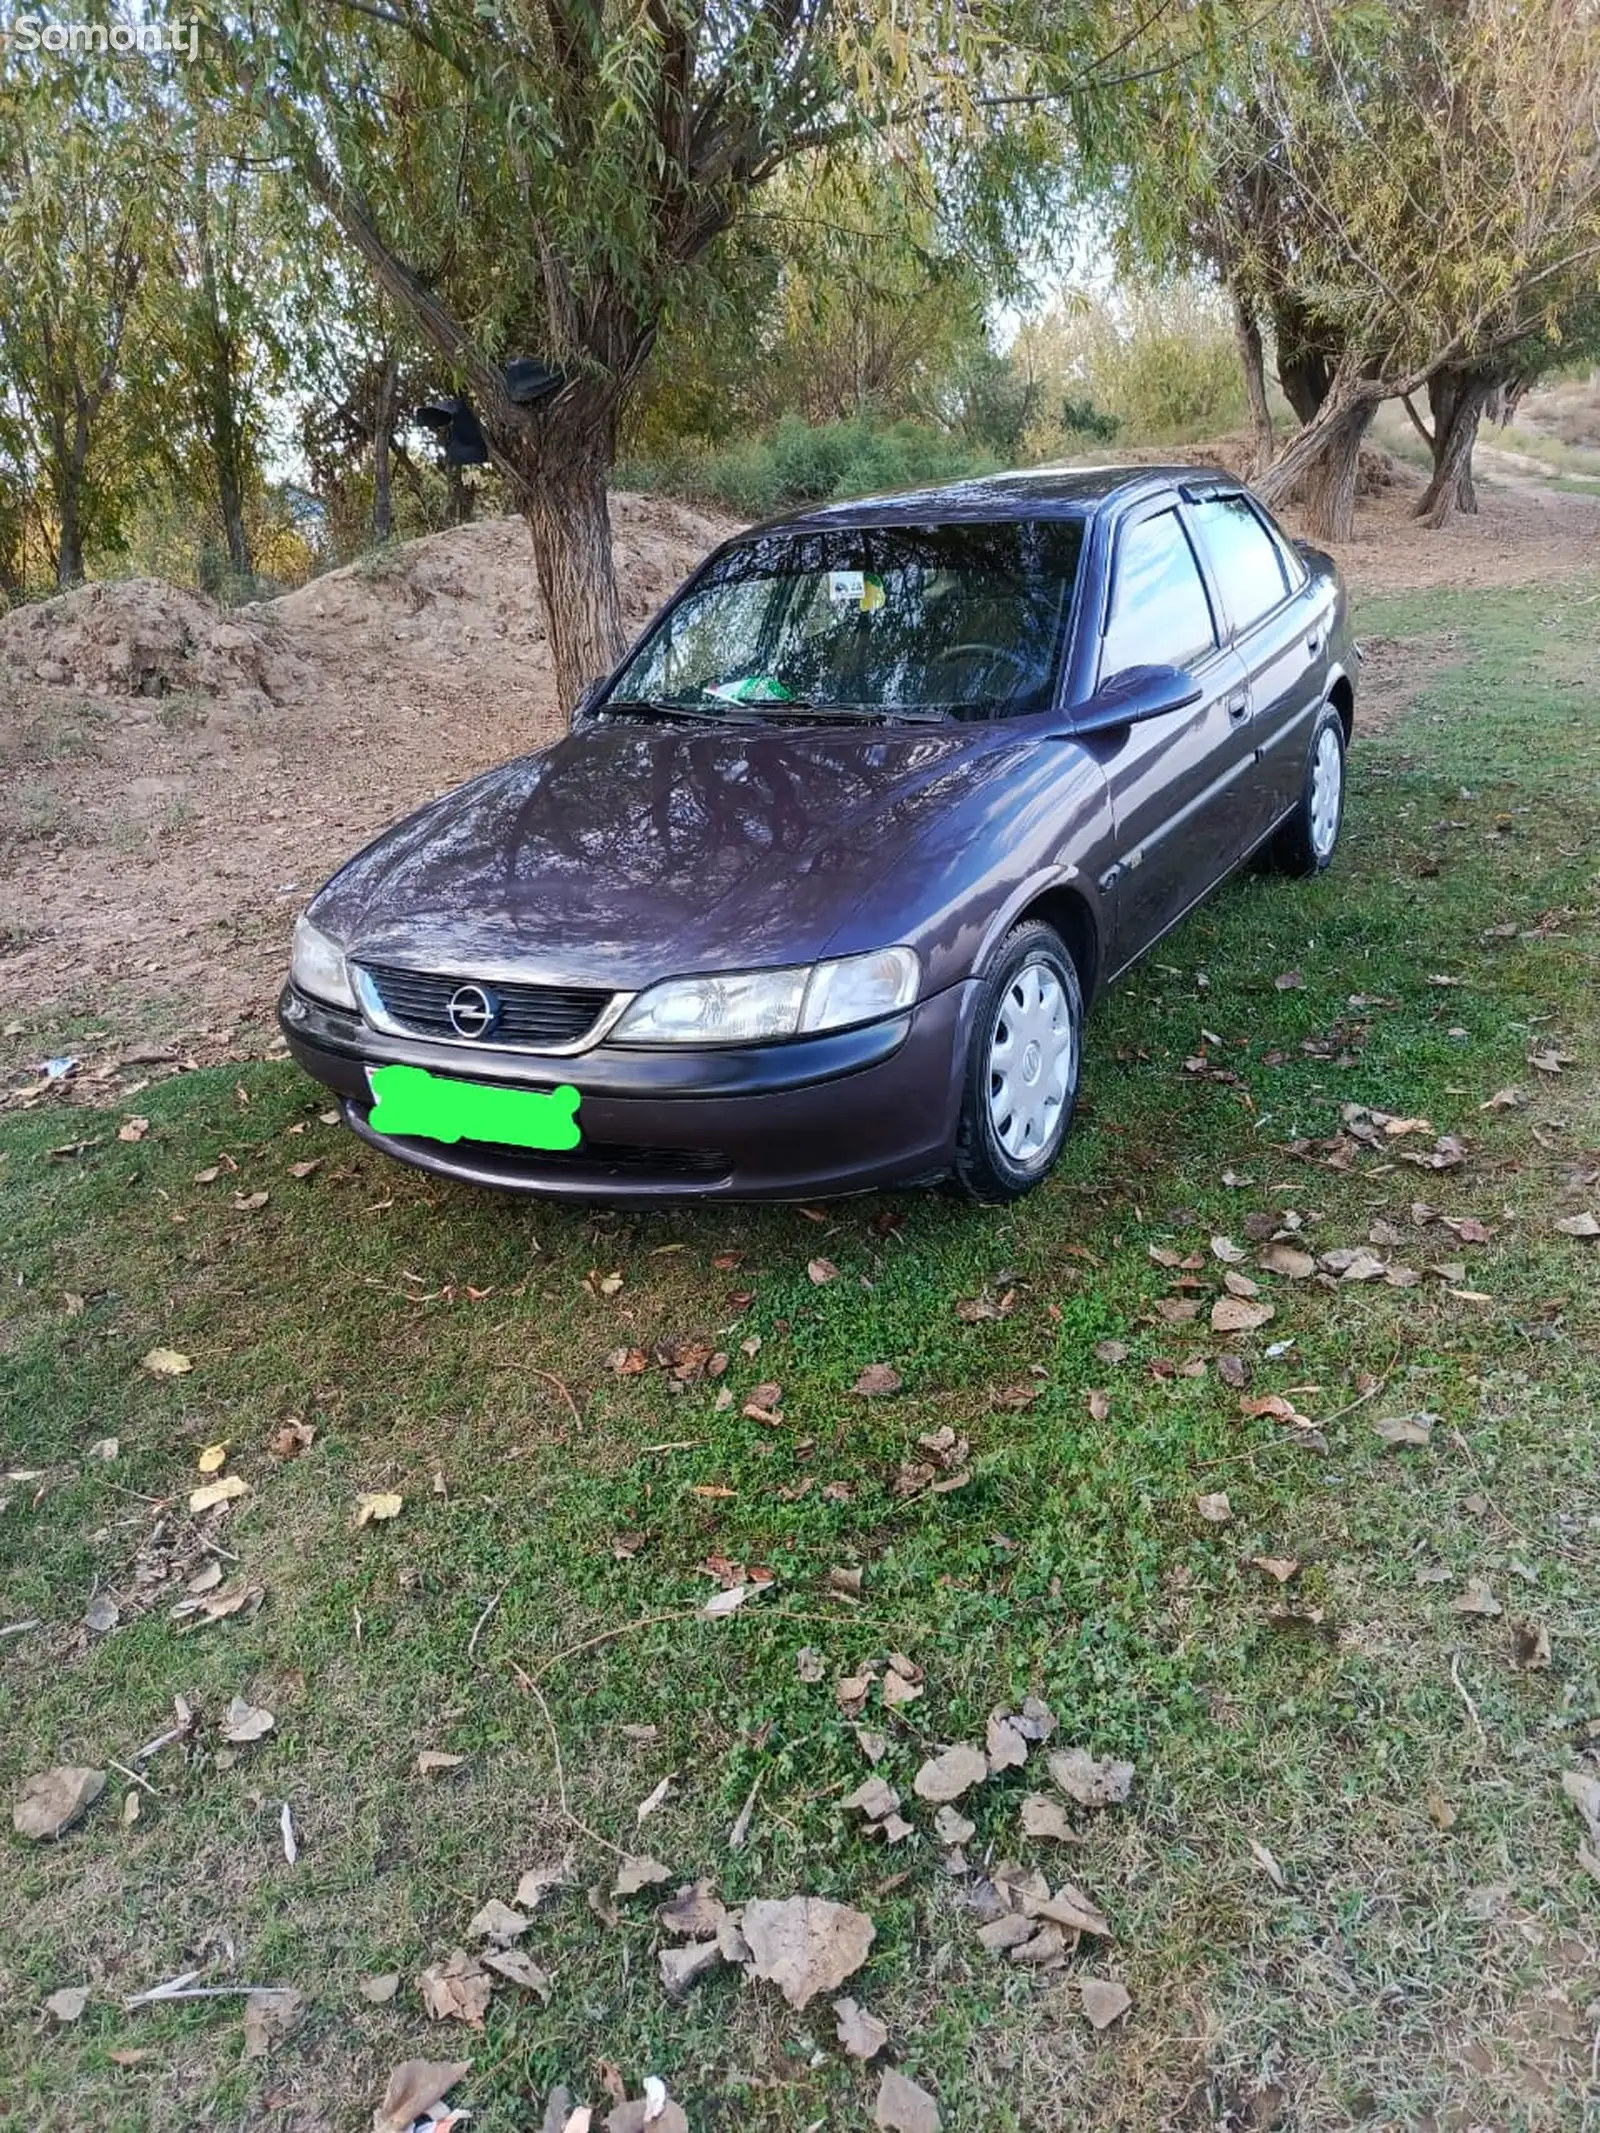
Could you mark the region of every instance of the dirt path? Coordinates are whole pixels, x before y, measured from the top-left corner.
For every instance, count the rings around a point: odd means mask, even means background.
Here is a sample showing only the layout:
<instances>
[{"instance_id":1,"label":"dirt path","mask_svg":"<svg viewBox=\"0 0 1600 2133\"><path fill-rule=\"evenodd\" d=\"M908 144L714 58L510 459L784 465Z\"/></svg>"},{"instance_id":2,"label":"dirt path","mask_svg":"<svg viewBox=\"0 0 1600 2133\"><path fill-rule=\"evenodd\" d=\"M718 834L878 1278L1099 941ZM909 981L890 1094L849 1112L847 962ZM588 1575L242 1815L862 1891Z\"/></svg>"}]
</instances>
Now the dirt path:
<instances>
[{"instance_id":1,"label":"dirt path","mask_svg":"<svg viewBox=\"0 0 1600 2133\"><path fill-rule=\"evenodd\" d=\"M541 743L558 717L521 525L501 520L434 536L329 575L270 604L225 614L199 595L146 581L98 585L0 619L0 1074L14 1102L47 1052L81 1055L80 1095L185 1061L259 1055L276 1041L272 1013L293 915L330 870L388 822L479 769ZM1362 508L1356 537L1338 556L1355 592L1552 582L1600 572L1600 501L1498 476L1484 480L1482 513L1434 534L1409 520L1415 483L1390 489ZM637 628L731 523L657 498L615 498L620 573L628 622ZM1415 689L1417 674L1379 649L1366 678L1374 719Z\"/></svg>"}]
</instances>

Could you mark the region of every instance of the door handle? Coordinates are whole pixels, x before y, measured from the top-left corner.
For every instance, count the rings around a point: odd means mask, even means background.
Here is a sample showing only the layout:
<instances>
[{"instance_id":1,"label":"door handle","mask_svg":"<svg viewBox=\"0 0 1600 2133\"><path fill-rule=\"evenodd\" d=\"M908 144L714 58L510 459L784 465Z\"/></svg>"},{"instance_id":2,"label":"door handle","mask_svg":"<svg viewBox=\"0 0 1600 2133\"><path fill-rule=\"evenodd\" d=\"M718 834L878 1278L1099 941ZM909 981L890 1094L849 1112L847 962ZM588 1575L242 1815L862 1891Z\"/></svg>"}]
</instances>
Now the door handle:
<instances>
[{"instance_id":1,"label":"door handle","mask_svg":"<svg viewBox=\"0 0 1600 2133\"><path fill-rule=\"evenodd\" d=\"M1227 699L1226 707L1229 719L1236 722L1241 721L1249 715L1249 697L1247 692L1239 691Z\"/></svg>"},{"instance_id":2,"label":"door handle","mask_svg":"<svg viewBox=\"0 0 1600 2133\"><path fill-rule=\"evenodd\" d=\"M1308 655L1314 658L1320 651L1322 644L1322 637L1319 630L1310 634L1306 639L1306 648Z\"/></svg>"}]
</instances>

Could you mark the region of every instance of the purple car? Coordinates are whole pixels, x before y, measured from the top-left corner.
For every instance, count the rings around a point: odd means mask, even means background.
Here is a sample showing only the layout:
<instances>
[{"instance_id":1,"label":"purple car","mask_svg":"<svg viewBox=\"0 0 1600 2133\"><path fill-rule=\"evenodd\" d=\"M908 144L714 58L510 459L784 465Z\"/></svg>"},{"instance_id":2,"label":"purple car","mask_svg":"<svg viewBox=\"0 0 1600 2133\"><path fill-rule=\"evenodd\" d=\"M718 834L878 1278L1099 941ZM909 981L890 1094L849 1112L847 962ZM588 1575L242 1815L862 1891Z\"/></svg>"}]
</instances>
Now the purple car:
<instances>
[{"instance_id":1,"label":"purple car","mask_svg":"<svg viewBox=\"0 0 1600 2133\"><path fill-rule=\"evenodd\" d=\"M1302 873L1327 866L1340 829L1357 660L1343 589L1330 559L1289 540L1246 489L1215 470L1113 468L1026 473L812 510L731 539L676 594L616 673L586 693L566 738L476 779L393 827L334 876L299 921L279 1018L295 1058L340 1096L349 1126L383 1151L442 1176L551 1196L641 1202L670 1198L784 1199L949 1180L976 1201L1007 1201L1035 1187L1055 1163L1074 1113L1086 1003L1262 846Z\"/></svg>"}]
</instances>

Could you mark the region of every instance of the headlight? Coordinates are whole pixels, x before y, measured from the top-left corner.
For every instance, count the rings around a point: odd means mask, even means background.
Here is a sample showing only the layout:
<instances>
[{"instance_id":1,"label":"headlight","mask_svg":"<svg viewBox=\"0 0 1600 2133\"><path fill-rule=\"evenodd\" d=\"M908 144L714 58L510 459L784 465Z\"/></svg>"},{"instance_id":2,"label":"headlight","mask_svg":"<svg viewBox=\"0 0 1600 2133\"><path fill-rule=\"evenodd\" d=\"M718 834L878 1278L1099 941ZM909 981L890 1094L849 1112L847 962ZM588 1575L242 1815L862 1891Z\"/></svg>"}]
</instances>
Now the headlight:
<instances>
[{"instance_id":1,"label":"headlight","mask_svg":"<svg viewBox=\"0 0 1600 2133\"><path fill-rule=\"evenodd\" d=\"M911 1005L921 976L918 958L910 948L895 947L812 966L761 972L718 974L664 981L640 994L620 1018L610 1041L635 1044L735 1044L759 1042L851 1026L880 1018Z\"/></svg>"},{"instance_id":2,"label":"headlight","mask_svg":"<svg viewBox=\"0 0 1600 2133\"><path fill-rule=\"evenodd\" d=\"M357 1005L348 977L343 949L301 914L294 929L291 965L291 980L298 989L317 998L351 1009Z\"/></svg>"}]
</instances>

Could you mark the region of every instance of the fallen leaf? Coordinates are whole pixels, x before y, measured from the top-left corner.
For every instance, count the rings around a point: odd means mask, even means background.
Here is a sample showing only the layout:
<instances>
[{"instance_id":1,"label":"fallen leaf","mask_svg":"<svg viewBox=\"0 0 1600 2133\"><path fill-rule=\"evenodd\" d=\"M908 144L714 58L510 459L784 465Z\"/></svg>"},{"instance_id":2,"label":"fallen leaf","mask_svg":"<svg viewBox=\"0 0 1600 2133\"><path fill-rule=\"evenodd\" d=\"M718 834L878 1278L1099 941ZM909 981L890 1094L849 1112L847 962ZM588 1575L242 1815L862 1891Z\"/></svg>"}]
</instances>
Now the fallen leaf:
<instances>
[{"instance_id":1,"label":"fallen leaf","mask_svg":"<svg viewBox=\"0 0 1600 2133\"><path fill-rule=\"evenodd\" d=\"M746 1417L770 1425L782 1422L780 1407L783 1389L776 1382L767 1382L753 1387L740 1412Z\"/></svg>"},{"instance_id":2,"label":"fallen leaf","mask_svg":"<svg viewBox=\"0 0 1600 2133\"><path fill-rule=\"evenodd\" d=\"M471 2062L434 2062L422 2060L408 2060L395 2067L390 2076L382 2101L374 2115L374 2133L406 2133L416 2119L430 2112L469 2069Z\"/></svg>"},{"instance_id":3,"label":"fallen leaf","mask_svg":"<svg viewBox=\"0 0 1600 2133\"><path fill-rule=\"evenodd\" d=\"M1085 1393L1086 1409L1091 1419L1097 1423L1102 1423L1108 1419L1110 1411L1110 1397L1104 1389L1092 1388Z\"/></svg>"},{"instance_id":4,"label":"fallen leaf","mask_svg":"<svg viewBox=\"0 0 1600 2133\"><path fill-rule=\"evenodd\" d=\"M470 1921L466 1932L473 1940L488 1940L507 1945L526 1931L530 1922L527 1916L508 1906L498 1898L490 1898Z\"/></svg>"},{"instance_id":5,"label":"fallen leaf","mask_svg":"<svg viewBox=\"0 0 1600 2133\"><path fill-rule=\"evenodd\" d=\"M13 1823L18 1834L41 1842L58 1838L79 1819L104 1791L106 1776L103 1771L83 1766L58 1766L27 1778L13 1806Z\"/></svg>"},{"instance_id":6,"label":"fallen leaf","mask_svg":"<svg viewBox=\"0 0 1600 2133\"><path fill-rule=\"evenodd\" d=\"M857 1725L853 1730L859 1747L869 1762L876 1765L888 1751L889 1741L886 1735Z\"/></svg>"},{"instance_id":7,"label":"fallen leaf","mask_svg":"<svg viewBox=\"0 0 1600 2133\"><path fill-rule=\"evenodd\" d=\"M740 1583L713 1594L698 1611L703 1619L713 1620L727 1617L744 1605L751 1596L763 1590L768 1580L759 1582Z\"/></svg>"},{"instance_id":8,"label":"fallen leaf","mask_svg":"<svg viewBox=\"0 0 1600 2133\"><path fill-rule=\"evenodd\" d=\"M492 1995L492 1981L479 1961L463 1949L456 1949L447 1958L423 1971L417 1981L426 2011L435 2020L456 2020L480 2029Z\"/></svg>"},{"instance_id":9,"label":"fallen leaf","mask_svg":"<svg viewBox=\"0 0 1600 2133\"><path fill-rule=\"evenodd\" d=\"M45 2010L51 2014L55 2020L63 2024L78 2021L89 2003L89 1994L86 1988L62 1988L47 1997L43 2003Z\"/></svg>"},{"instance_id":10,"label":"fallen leaf","mask_svg":"<svg viewBox=\"0 0 1600 2133\"><path fill-rule=\"evenodd\" d=\"M363 1493L358 1496L355 1524L358 1529L372 1522L383 1522L395 1519L403 1509L403 1499L398 1493L380 1491Z\"/></svg>"},{"instance_id":11,"label":"fallen leaf","mask_svg":"<svg viewBox=\"0 0 1600 2133\"><path fill-rule=\"evenodd\" d=\"M1552 1655L1550 1634L1546 1626L1528 1623L1512 1625L1513 1664L1525 1671L1540 1671L1550 1667Z\"/></svg>"},{"instance_id":12,"label":"fallen leaf","mask_svg":"<svg viewBox=\"0 0 1600 2133\"><path fill-rule=\"evenodd\" d=\"M1429 1818L1440 1831L1448 1831L1458 1821L1458 1811L1453 1807L1435 1790L1430 1790L1426 1799L1426 1807Z\"/></svg>"},{"instance_id":13,"label":"fallen leaf","mask_svg":"<svg viewBox=\"0 0 1600 2133\"><path fill-rule=\"evenodd\" d=\"M1076 1845L1085 1841L1074 1828L1065 1810L1058 1801L1039 1793L1028 1793L1022 1800L1020 1814L1021 1827L1024 1835L1037 1841L1051 1841Z\"/></svg>"},{"instance_id":14,"label":"fallen leaf","mask_svg":"<svg viewBox=\"0 0 1600 2133\"><path fill-rule=\"evenodd\" d=\"M851 1998L842 1998L832 2003L838 2041L847 2055L867 2063L887 2045L889 2033L886 2026Z\"/></svg>"},{"instance_id":15,"label":"fallen leaf","mask_svg":"<svg viewBox=\"0 0 1600 2133\"><path fill-rule=\"evenodd\" d=\"M294 1162L288 1166L288 1174L299 1181L311 1176L325 1159L318 1157Z\"/></svg>"},{"instance_id":16,"label":"fallen leaf","mask_svg":"<svg viewBox=\"0 0 1600 2133\"><path fill-rule=\"evenodd\" d=\"M1252 1837L1247 1839L1250 1851L1256 1863L1280 1891L1286 1890L1287 1882L1280 1865L1267 1847Z\"/></svg>"},{"instance_id":17,"label":"fallen leaf","mask_svg":"<svg viewBox=\"0 0 1600 2133\"><path fill-rule=\"evenodd\" d=\"M645 1888L665 1883L670 1877L669 1869L653 1858L628 1855L621 1860L611 1892L616 1897L626 1897L637 1893Z\"/></svg>"},{"instance_id":18,"label":"fallen leaf","mask_svg":"<svg viewBox=\"0 0 1600 2133\"><path fill-rule=\"evenodd\" d=\"M1130 1352L1128 1344L1118 1339L1106 1339L1096 1343L1093 1353L1098 1360L1108 1365L1114 1366L1126 1360Z\"/></svg>"},{"instance_id":19,"label":"fallen leaf","mask_svg":"<svg viewBox=\"0 0 1600 2133\"><path fill-rule=\"evenodd\" d=\"M958 1847L969 1842L976 1833L976 1824L963 1815L954 1805L946 1804L938 1809L934 1819L935 1833L941 1843L947 1846Z\"/></svg>"},{"instance_id":20,"label":"fallen leaf","mask_svg":"<svg viewBox=\"0 0 1600 2133\"><path fill-rule=\"evenodd\" d=\"M874 2124L881 2129L890 2129L890 2133L940 2133L942 2120L936 2100L917 2084L896 2070L888 2069L883 2074L876 2102Z\"/></svg>"},{"instance_id":21,"label":"fallen leaf","mask_svg":"<svg viewBox=\"0 0 1600 2133\"><path fill-rule=\"evenodd\" d=\"M419 1752L416 1766L418 1774L426 1778L439 1775L462 1766L468 1760L463 1754L426 1749Z\"/></svg>"},{"instance_id":22,"label":"fallen leaf","mask_svg":"<svg viewBox=\"0 0 1600 2133\"><path fill-rule=\"evenodd\" d=\"M989 1775L988 1758L973 1746L959 1744L924 1762L915 1775L912 1788L920 1798L937 1804L957 1800L974 1786L983 1783Z\"/></svg>"},{"instance_id":23,"label":"fallen leaf","mask_svg":"<svg viewBox=\"0 0 1600 2133\"><path fill-rule=\"evenodd\" d=\"M283 1851L287 1864L292 1867L298 1862L299 1846L290 1805L284 1801L280 1815L280 1831Z\"/></svg>"},{"instance_id":24,"label":"fallen leaf","mask_svg":"<svg viewBox=\"0 0 1600 2133\"><path fill-rule=\"evenodd\" d=\"M1126 1803L1136 1774L1131 1763L1109 1759L1097 1760L1081 1747L1052 1753L1048 1762L1050 1776L1060 1789L1081 1806L1097 1808Z\"/></svg>"},{"instance_id":25,"label":"fallen leaf","mask_svg":"<svg viewBox=\"0 0 1600 2133\"><path fill-rule=\"evenodd\" d=\"M1280 974L1274 980L1274 988L1280 991L1299 990L1306 989L1303 978L1298 968Z\"/></svg>"},{"instance_id":26,"label":"fallen leaf","mask_svg":"<svg viewBox=\"0 0 1600 2133\"><path fill-rule=\"evenodd\" d=\"M238 1475L230 1475L196 1489L189 1497L189 1512L196 1514L213 1508L220 1504L239 1498L248 1492L248 1485Z\"/></svg>"},{"instance_id":27,"label":"fallen leaf","mask_svg":"<svg viewBox=\"0 0 1600 2133\"><path fill-rule=\"evenodd\" d=\"M289 1417L279 1428L270 1441L269 1449L274 1456L285 1461L296 1458L315 1442L316 1427L296 1417Z\"/></svg>"},{"instance_id":28,"label":"fallen leaf","mask_svg":"<svg viewBox=\"0 0 1600 2133\"><path fill-rule=\"evenodd\" d=\"M1254 1331L1275 1317L1275 1307L1268 1303L1256 1302L1230 1294L1217 1299L1211 1310L1210 1323L1213 1330L1222 1333Z\"/></svg>"},{"instance_id":29,"label":"fallen leaf","mask_svg":"<svg viewBox=\"0 0 1600 2133\"><path fill-rule=\"evenodd\" d=\"M237 1211L254 1212L267 1204L269 1197L268 1191L261 1190L247 1194L235 1194L233 1204Z\"/></svg>"},{"instance_id":30,"label":"fallen leaf","mask_svg":"<svg viewBox=\"0 0 1600 2133\"><path fill-rule=\"evenodd\" d=\"M648 1368L648 1356L642 1347L621 1346L610 1352L607 1358L607 1367L619 1375L639 1375Z\"/></svg>"},{"instance_id":31,"label":"fallen leaf","mask_svg":"<svg viewBox=\"0 0 1600 2133\"><path fill-rule=\"evenodd\" d=\"M197 1455L197 1468L200 1473L208 1475L218 1473L226 1462L228 1447L226 1443L216 1443L203 1448Z\"/></svg>"},{"instance_id":32,"label":"fallen leaf","mask_svg":"<svg viewBox=\"0 0 1600 2133\"><path fill-rule=\"evenodd\" d=\"M137 1143L144 1138L149 1129L150 1122L147 1117L135 1115L128 1118L118 1129L117 1136L118 1140L127 1143Z\"/></svg>"},{"instance_id":33,"label":"fallen leaf","mask_svg":"<svg viewBox=\"0 0 1600 2133\"><path fill-rule=\"evenodd\" d=\"M1384 1418L1373 1422L1373 1429L1383 1442L1392 1447L1420 1446L1425 1447L1430 1444L1433 1416L1420 1413L1415 1415Z\"/></svg>"},{"instance_id":34,"label":"fallen leaf","mask_svg":"<svg viewBox=\"0 0 1600 2133\"><path fill-rule=\"evenodd\" d=\"M1154 1310L1167 1323L1176 1324L1190 1323L1199 1317L1200 1304L1192 1298L1167 1296L1155 1299Z\"/></svg>"},{"instance_id":35,"label":"fallen leaf","mask_svg":"<svg viewBox=\"0 0 1600 2133\"><path fill-rule=\"evenodd\" d=\"M1131 1995L1121 1981L1087 1978L1080 1985L1080 1999L1084 2015L1098 2032L1106 2029L1128 2012L1132 2005Z\"/></svg>"},{"instance_id":36,"label":"fallen leaf","mask_svg":"<svg viewBox=\"0 0 1600 2133\"><path fill-rule=\"evenodd\" d=\"M658 1963L664 1987L672 1998L681 1997L697 1982L725 1960L719 1940L714 1937L709 1939L693 1940L679 1947L661 1949L658 1954Z\"/></svg>"},{"instance_id":37,"label":"fallen leaf","mask_svg":"<svg viewBox=\"0 0 1600 2133\"><path fill-rule=\"evenodd\" d=\"M863 1397L873 1397L892 1394L900 1390L903 1382L899 1374L892 1366L882 1363L873 1363L866 1366L860 1373L851 1388L852 1392Z\"/></svg>"},{"instance_id":38,"label":"fallen leaf","mask_svg":"<svg viewBox=\"0 0 1600 2133\"><path fill-rule=\"evenodd\" d=\"M1567 1769L1562 1772L1561 1780L1563 1792L1586 1822L1590 1843L1600 1849L1600 1777L1585 1769Z\"/></svg>"},{"instance_id":39,"label":"fallen leaf","mask_svg":"<svg viewBox=\"0 0 1600 2133\"><path fill-rule=\"evenodd\" d=\"M275 1715L263 1708L253 1706L236 1694L231 1700L219 1723L219 1730L223 1739L233 1744L247 1744L264 1738L275 1726Z\"/></svg>"},{"instance_id":40,"label":"fallen leaf","mask_svg":"<svg viewBox=\"0 0 1600 2133\"><path fill-rule=\"evenodd\" d=\"M844 1812L859 1813L868 1824L881 1821L897 1811L901 1804L901 1795L881 1777L873 1774L839 1803Z\"/></svg>"},{"instance_id":41,"label":"fallen leaf","mask_svg":"<svg viewBox=\"0 0 1600 2133\"><path fill-rule=\"evenodd\" d=\"M1296 1575L1301 1567L1297 1559L1259 1556L1250 1558L1250 1563L1281 1585Z\"/></svg>"},{"instance_id":42,"label":"fallen leaf","mask_svg":"<svg viewBox=\"0 0 1600 2133\"><path fill-rule=\"evenodd\" d=\"M104 1635L115 1629L120 1618L120 1611L116 1603L105 1595L98 1595L90 1603L84 1615L85 1626L94 1634Z\"/></svg>"},{"instance_id":43,"label":"fallen leaf","mask_svg":"<svg viewBox=\"0 0 1600 2133\"><path fill-rule=\"evenodd\" d=\"M876 1933L872 1920L858 1910L822 1898L798 1896L783 1900L755 1899L746 1904L740 1926L750 1950L753 1974L777 1985L789 2005L799 2012L819 1993L832 1991L865 1963Z\"/></svg>"},{"instance_id":44,"label":"fallen leaf","mask_svg":"<svg viewBox=\"0 0 1600 2133\"><path fill-rule=\"evenodd\" d=\"M824 1257L818 1257L810 1260L807 1268L808 1276L813 1285L824 1285L838 1279L840 1270L832 1261Z\"/></svg>"},{"instance_id":45,"label":"fallen leaf","mask_svg":"<svg viewBox=\"0 0 1600 2133\"><path fill-rule=\"evenodd\" d=\"M265 2057L276 2039L287 2034L303 2015L306 2003L304 1994L291 1986L253 1992L246 1997L243 2016L244 2056L247 2060Z\"/></svg>"},{"instance_id":46,"label":"fallen leaf","mask_svg":"<svg viewBox=\"0 0 1600 2133\"><path fill-rule=\"evenodd\" d=\"M115 1437L104 1437L91 1444L86 1455L89 1459L107 1463L115 1461L119 1457L120 1447L119 1439Z\"/></svg>"},{"instance_id":47,"label":"fallen leaf","mask_svg":"<svg viewBox=\"0 0 1600 2133\"><path fill-rule=\"evenodd\" d=\"M1309 1279L1317 1271L1317 1263L1312 1254L1289 1244L1279 1242L1266 1244L1256 1255L1256 1263L1261 1269L1294 1280Z\"/></svg>"},{"instance_id":48,"label":"fallen leaf","mask_svg":"<svg viewBox=\"0 0 1600 2133\"><path fill-rule=\"evenodd\" d=\"M689 2133L688 2120L679 2105L667 2096L663 2084L654 2077L646 2077L644 2097L621 2102L607 2115L602 2133Z\"/></svg>"},{"instance_id":49,"label":"fallen leaf","mask_svg":"<svg viewBox=\"0 0 1600 2133\"><path fill-rule=\"evenodd\" d=\"M1230 1499L1225 1491L1196 1496L1196 1505L1202 1518L1209 1522L1218 1524L1228 1522L1233 1516Z\"/></svg>"},{"instance_id":50,"label":"fallen leaf","mask_svg":"<svg viewBox=\"0 0 1600 2133\"><path fill-rule=\"evenodd\" d=\"M892 1659L883 1681L881 1693L884 1705L890 1709L898 1709L920 1698L924 1692L919 1669L914 1675L894 1665Z\"/></svg>"},{"instance_id":51,"label":"fallen leaf","mask_svg":"<svg viewBox=\"0 0 1600 2133\"><path fill-rule=\"evenodd\" d=\"M729 1921L729 1912L713 1892L711 1881L706 1877L695 1882L682 1886L673 1897L658 1907L657 1919L665 1931L682 1937L701 1938L716 1936Z\"/></svg>"},{"instance_id":52,"label":"fallen leaf","mask_svg":"<svg viewBox=\"0 0 1600 2133\"><path fill-rule=\"evenodd\" d=\"M498 1945L484 1952L482 1959L484 1966L509 1982L533 1993L544 2003L548 2003L553 1987L553 1979L525 1953L517 1949Z\"/></svg>"},{"instance_id":53,"label":"fallen leaf","mask_svg":"<svg viewBox=\"0 0 1600 2133\"><path fill-rule=\"evenodd\" d=\"M385 2004L395 1998L400 1982L400 1972L364 1976L357 1981L357 1989L360 1995L371 2004L378 2005Z\"/></svg>"},{"instance_id":54,"label":"fallen leaf","mask_svg":"<svg viewBox=\"0 0 1600 2133\"><path fill-rule=\"evenodd\" d=\"M1452 1603L1454 1612L1489 1617L1499 1616L1503 1611L1500 1602L1495 1598L1488 1580L1478 1577L1468 1577L1463 1591Z\"/></svg>"},{"instance_id":55,"label":"fallen leaf","mask_svg":"<svg viewBox=\"0 0 1600 2133\"><path fill-rule=\"evenodd\" d=\"M990 1771L995 1772L1014 1767L1022 1767L1026 1762L1029 1746L1027 1735L1009 1712L997 1709L989 1715L986 1727L986 1750Z\"/></svg>"},{"instance_id":56,"label":"fallen leaf","mask_svg":"<svg viewBox=\"0 0 1600 2133\"><path fill-rule=\"evenodd\" d=\"M188 1373L194 1368L192 1359L187 1355L168 1347L156 1347L147 1352L141 1359L141 1367L155 1376L174 1376Z\"/></svg>"},{"instance_id":57,"label":"fallen leaf","mask_svg":"<svg viewBox=\"0 0 1600 2133\"><path fill-rule=\"evenodd\" d=\"M673 1774L669 1773L662 1778L636 1809L636 1826L642 1825L643 1821L663 1803L671 1790L674 1779Z\"/></svg>"},{"instance_id":58,"label":"fallen leaf","mask_svg":"<svg viewBox=\"0 0 1600 2133\"><path fill-rule=\"evenodd\" d=\"M1600 1218L1588 1210L1577 1215L1556 1220L1554 1227L1558 1233L1578 1239L1589 1239L1600 1238Z\"/></svg>"},{"instance_id":59,"label":"fallen leaf","mask_svg":"<svg viewBox=\"0 0 1600 2133\"><path fill-rule=\"evenodd\" d=\"M1563 1054L1551 1047L1545 1047L1530 1052L1527 1056L1529 1065L1539 1072L1554 1076L1559 1076L1564 1067L1575 1063L1572 1055Z\"/></svg>"}]
</instances>

